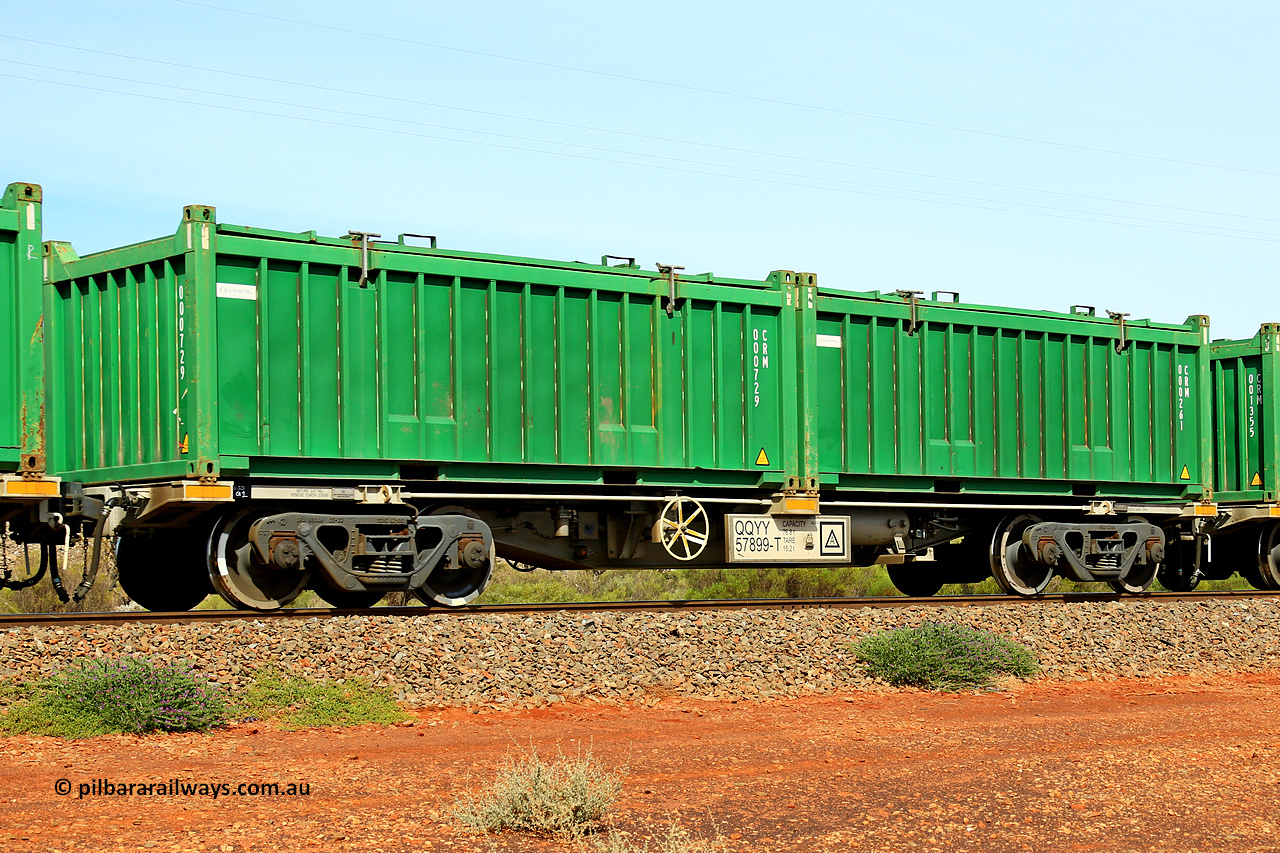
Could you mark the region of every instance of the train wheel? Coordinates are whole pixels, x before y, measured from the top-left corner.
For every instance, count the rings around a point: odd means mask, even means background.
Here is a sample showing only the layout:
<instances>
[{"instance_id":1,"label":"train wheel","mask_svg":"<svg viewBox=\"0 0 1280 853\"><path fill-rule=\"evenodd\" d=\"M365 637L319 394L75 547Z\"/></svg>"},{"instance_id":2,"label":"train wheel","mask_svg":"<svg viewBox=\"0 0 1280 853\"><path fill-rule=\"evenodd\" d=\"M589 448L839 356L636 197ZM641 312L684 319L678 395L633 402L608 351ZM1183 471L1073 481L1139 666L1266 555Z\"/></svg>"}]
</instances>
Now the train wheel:
<instances>
[{"instance_id":1,"label":"train wheel","mask_svg":"<svg viewBox=\"0 0 1280 853\"><path fill-rule=\"evenodd\" d=\"M302 568L283 568L262 562L249 542L249 531L254 521L271 513L262 509L249 508L230 512L221 518L210 535L208 548L209 576L215 591L238 608L267 611L281 609L306 589L310 578L310 571Z\"/></svg>"},{"instance_id":2,"label":"train wheel","mask_svg":"<svg viewBox=\"0 0 1280 853\"><path fill-rule=\"evenodd\" d=\"M1218 580L1228 579L1237 573L1256 589L1266 589L1258 570L1258 539L1261 533L1255 529L1239 533L1213 535L1206 553L1207 559L1202 561L1202 572L1207 579Z\"/></svg>"},{"instance_id":3,"label":"train wheel","mask_svg":"<svg viewBox=\"0 0 1280 853\"><path fill-rule=\"evenodd\" d=\"M1280 524L1267 523L1260 532L1257 545L1256 572L1242 573L1256 588L1270 590L1280 590Z\"/></svg>"},{"instance_id":4,"label":"train wheel","mask_svg":"<svg viewBox=\"0 0 1280 853\"><path fill-rule=\"evenodd\" d=\"M1117 580L1107 582L1118 594L1141 594L1147 592L1156 579L1157 574L1163 563L1149 562L1145 564L1138 564L1136 560L1129 573L1123 581ZM1131 523L1147 523L1147 519L1140 516L1128 516L1125 521ZM1166 538L1166 545L1162 556L1167 562L1170 543ZM1180 545L1180 539L1176 544Z\"/></svg>"},{"instance_id":5,"label":"train wheel","mask_svg":"<svg viewBox=\"0 0 1280 853\"><path fill-rule=\"evenodd\" d=\"M169 612L190 610L214 591L204 567L205 563L201 537L192 537L188 531L158 529L152 532L139 531L129 535L122 535L116 546L116 562L120 587L133 601L147 610Z\"/></svg>"},{"instance_id":6,"label":"train wheel","mask_svg":"<svg viewBox=\"0 0 1280 853\"><path fill-rule=\"evenodd\" d=\"M1191 592L1198 586L1203 578L1201 566L1202 556L1201 542L1198 538L1195 542L1184 542L1180 540L1169 541L1166 546L1165 559L1157 571L1156 577L1165 589L1172 592Z\"/></svg>"},{"instance_id":7,"label":"train wheel","mask_svg":"<svg viewBox=\"0 0 1280 853\"><path fill-rule=\"evenodd\" d=\"M1150 566L1135 566L1133 571L1124 581L1116 580L1108 581L1109 586L1119 594L1141 594L1149 590L1156 577L1156 567Z\"/></svg>"},{"instance_id":8,"label":"train wheel","mask_svg":"<svg viewBox=\"0 0 1280 853\"><path fill-rule=\"evenodd\" d=\"M338 609L362 609L371 608L383 598L384 593L376 591L364 591L336 590L326 584L318 584L313 589L316 595L327 604Z\"/></svg>"},{"instance_id":9,"label":"train wheel","mask_svg":"<svg viewBox=\"0 0 1280 853\"><path fill-rule=\"evenodd\" d=\"M996 528L991 540L989 555L992 574L998 587L1006 593L1026 597L1033 597L1042 593L1053 577L1053 567L1031 561L1022 542L1022 535L1025 529L1042 521L1034 515L1007 516Z\"/></svg>"},{"instance_id":10,"label":"train wheel","mask_svg":"<svg viewBox=\"0 0 1280 853\"><path fill-rule=\"evenodd\" d=\"M428 606L435 604L451 607L465 606L474 602L483 592L491 576L491 568L495 559L494 550L491 546L487 565L479 568L449 564L438 568L429 576L424 586L414 591L415 597Z\"/></svg>"},{"instance_id":11,"label":"train wheel","mask_svg":"<svg viewBox=\"0 0 1280 853\"><path fill-rule=\"evenodd\" d=\"M428 606L436 604L452 607L466 606L474 602L488 585L496 559L495 549L491 543L486 561L479 561L479 566L460 565L456 554L451 555L447 563L435 569L421 588L413 591L414 596ZM444 506L434 510L431 515L462 515L478 518L476 512L457 506Z\"/></svg>"},{"instance_id":12,"label":"train wheel","mask_svg":"<svg viewBox=\"0 0 1280 853\"><path fill-rule=\"evenodd\" d=\"M944 585L936 566L926 563L893 564L887 568L889 578L895 587L907 597L930 597L936 595Z\"/></svg>"},{"instance_id":13,"label":"train wheel","mask_svg":"<svg viewBox=\"0 0 1280 853\"><path fill-rule=\"evenodd\" d=\"M934 547L936 572L943 585L952 584L975 584L980 583L991 577L988 549L991 536L990 531L972 530L966 534L959 544L950 543Z\"/></svg>"}]
</instances>

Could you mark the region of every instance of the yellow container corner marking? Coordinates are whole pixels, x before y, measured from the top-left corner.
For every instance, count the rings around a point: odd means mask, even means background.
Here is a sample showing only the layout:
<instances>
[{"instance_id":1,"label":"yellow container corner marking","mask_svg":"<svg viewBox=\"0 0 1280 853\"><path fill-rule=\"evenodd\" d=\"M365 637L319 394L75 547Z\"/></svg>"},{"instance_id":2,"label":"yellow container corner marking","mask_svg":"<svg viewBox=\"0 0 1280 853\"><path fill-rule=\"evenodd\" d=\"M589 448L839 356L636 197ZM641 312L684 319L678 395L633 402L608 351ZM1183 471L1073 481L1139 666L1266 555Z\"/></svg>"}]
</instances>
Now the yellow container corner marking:
<instances>
[{"instance_id":1,"label":"yellow container corner marking","mask_svg":"<svg viewBox=\"0 0 1280 853\"><path fill-rule=\"evenodd\" d=\"M53 496L59 493L58 480L11 480L6 483L5 493L12 495L39 496Z\"/></svg>"}]
</instances>

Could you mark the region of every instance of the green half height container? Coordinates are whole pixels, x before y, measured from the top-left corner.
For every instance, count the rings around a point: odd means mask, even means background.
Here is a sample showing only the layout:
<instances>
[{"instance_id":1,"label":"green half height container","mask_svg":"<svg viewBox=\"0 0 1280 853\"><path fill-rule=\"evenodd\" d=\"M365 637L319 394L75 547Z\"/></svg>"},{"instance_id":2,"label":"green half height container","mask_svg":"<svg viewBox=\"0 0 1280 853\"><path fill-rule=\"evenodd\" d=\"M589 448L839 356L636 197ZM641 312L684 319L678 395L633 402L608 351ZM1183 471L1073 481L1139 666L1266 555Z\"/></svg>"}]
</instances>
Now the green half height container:
<instances>
[{"instance_id":1,"label":"green half height container","mask_svg":"<svg viewBox=\"0 0 1280 853\"><path fill-rule=\"evenodd\" d=\"M40 472L45 469L44 390L43 385L42 263L41 256L42 224L41 217L42 191L39 185L27 183L8 184L0 201L0 342L4 355L0 360L0 471Z\"/></svg>"},{"instance_id":2,"label":"green half height container","mask_svg":"<svg viewBox=\"0 0 1280 853\"><path fill-rule=\"evenodd\" d=\"M1171 499L1197 499L1209 495L1212 457L1208 384L1208 318L1193 315L1180 326L1094 314L1092 307L1075 306L1069 314L948 302L941 292L928 301L908 292L885 294L821 289L816 292L813 321L804 334L805 393L812 402L814 433L805 470L826 488Z\"/></svg>"},{"instance_id":3,"label":"green half height container","mask_svg":"<svg viewBox=\"0 0 1280 853\"><path fill-rule=\"evenodd\" d=\"M1276 383L1280 376L1280 324L1267 323L1249 340L1215 340L1210 347L1213 385L1213 413L1215 429L1214 479L1218 500L1225 502L1259 503L1280 500L1280 399L1275 396Z\"/></svg>"},{"instance_id":4,"label":"green half height container","mask_svg":"<svg viewBox=\"0 0 1280 853\"><path fill-rule=\"evenodd\" d=\"M473 481L512 483L757 487L775 490L785 484L800 436L790 381L796 352L794 310L787 311L794 273L780 272L761 282L641 270L635 264L573 263L454 251L413 245L411 234L387 243L359 233L337 238L219 224L213 207L189 206L175 235L79 258L67 243L48 243L46 330L51 350L50 466L65 476L88 482L234 476Z\"/></svg>"}]
</instances>

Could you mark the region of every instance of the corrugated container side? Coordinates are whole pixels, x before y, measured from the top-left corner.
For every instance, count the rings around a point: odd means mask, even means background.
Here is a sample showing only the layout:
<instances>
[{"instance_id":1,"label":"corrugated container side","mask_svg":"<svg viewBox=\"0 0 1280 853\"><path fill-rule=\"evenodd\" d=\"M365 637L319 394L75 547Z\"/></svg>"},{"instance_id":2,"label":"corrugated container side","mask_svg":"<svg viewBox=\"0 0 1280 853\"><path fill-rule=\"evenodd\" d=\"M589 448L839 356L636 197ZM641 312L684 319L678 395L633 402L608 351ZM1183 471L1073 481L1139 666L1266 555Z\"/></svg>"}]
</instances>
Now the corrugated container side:
<instances>
[{"instance_id":1,"label":"corrugated container side","mask_svg":"<svg viewBox=\"0 0 1280 853\"><path fill-rule=\"evenodd\" d=\"M217 301L220 452L226 455L260 458L319 457L650 469L642 479L664 479L663 468L755 472L758 447L778 447L782 428L776 380L757 400L745 398L753 346L781 335L777 292L704 285L669 319L649 277L375 250L376 270L362 287L350 248L228 236L220 234L217 279L226 295Z\"/></svg>"},{"instance_id":2,"label":"corrugated container side","mask_svg":"<svg viewBox=\"0 0 1280 853\"><path fill-rule=\"evenodd\" d=\"M36 184L14 183L7 186L0 204L0 319L0 349L5 355L0 361L0 470L11 471L20 467L30 470L44 470L43 341L41 319L42 280L41 241L42 189Z\"/></svg>"},{"instance_id":3,"label":"corrugated container side","mask_svg":"<svg viewBox=\"0 0 1280 853\"><path fill-rule=\"evenodd\" d=\"M183 436L196 422L195 368L191 343L200 337L192 308L186 304L185 290L200 242L199 226L188 220L176 236L128 246L79 258L67 243L46 242L45 326L50 355L48 366L50 468L65 474L96 473L95 482L195 475L195 457L183 452Z\"/></svg>"},{"instance_id":4,"label":"corrugated container side","mask_svg":"<svg viewBox=\"0 0 1280 853\"><path fill-rule=\"evenodd\" d=\"M824 295L819 300L817 322L818 377L827 403L818 409L817 443L823 482L846 487L1081 494L1175 497L1199 493L1209 481L1209 420L1200 395L1208 380L1204 336L1199 317L1178 328L1139 322L1127 325L1127 346L1117 353L1118 325L1100 318L1000 310L954 304L917 304L918 329L909 334L909 309L901 299Z\"/></svg>"},{"instance_id":5,"label":"corrugated container side","mask_svg":"<svg viewBox=\"0 0 1280 853\"><path fill-rule=\"evenodd\" d=\"M1251 340L1215 341L1211 346L1214 427L1215 431L1214 462L1215 487L1219 501L1261 502L1277 500L1280 494L1280 398L1272 394L1280 365L1280 324L1265 324Z\"/></svg>"},{"instance_id":6,"label":"corrugated container side","mask_svg":"<svg viewBox=\"0 0 1280 853\"><path fill-rule=\"evenodd\" d=\"M82 258L57 245L57 339L84 341L83 354L54 378L69 407L60 423L74 451L59 463L86 481L212 473L599 482L611 468L622 482L753 486L783 480L794 423L781 400L793 391L782 380L795 347L779 287L770 282L680 281L680 303L672 319L665 312L666 284L653 272L374 245L370 275L361 282L360 251L353 242L211 224L211 208L189 208L177 237ZM76 433L87 411L126 413Z\"/></svg>"}]
</instances>

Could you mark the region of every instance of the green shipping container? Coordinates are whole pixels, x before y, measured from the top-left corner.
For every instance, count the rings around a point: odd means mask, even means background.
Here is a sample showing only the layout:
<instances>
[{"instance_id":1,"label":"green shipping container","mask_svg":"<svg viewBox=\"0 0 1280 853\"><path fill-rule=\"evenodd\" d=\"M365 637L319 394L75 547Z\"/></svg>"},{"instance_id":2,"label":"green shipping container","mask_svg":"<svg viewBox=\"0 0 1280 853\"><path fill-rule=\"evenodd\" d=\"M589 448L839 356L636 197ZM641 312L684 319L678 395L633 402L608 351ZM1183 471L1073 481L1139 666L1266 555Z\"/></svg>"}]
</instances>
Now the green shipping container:
<instances>
[{"instance_id":1,"label":"green shipping container","mask_svg":"<svg viewBox=\"0 0 1280 853\"><path fill-rule=\"evenodd\" d=\"M1205 389L1208 379L1207 317L1190 317L1182 326L1101 318L1090 309L1064 314L964 304L873 293L859 294L826 289L816 291L813 324L804 334L807 394L813 402L815 437L805 469L827 488L1090 496L1159 499L1201 498L1211 481L1210 408Z\"/></svg>"},{"instance_id":2,"label":"green shipping container","mask_svg":"<svg viewBox=\"0 0 1280 853\"><path fill-rule=\"evenodd\" d=\"M1213 386L1213 414L1216 439L1214 451L1214 480L1218 501L1251 503L1272 502L1280 498L1280 399L1273 394L1280 374L1280 324L1264 324L1253 338L1246 340L1221 340L1213 342L1210 348Z\"/></svg>"},{"instance_id":3,"label":"green shipping container","mask_svg":"<svg viewBox=\"0 0 1280 853\"><path fill-rule=\"evenodd\" d=\"M0 319L0 342L4 355L0 362L0 471L40 471L44 469L44 417L41 304L41 215L42 189L37 184L15 183L7 186L0 204Z\"/></svg>"},{"instance_id":4,"label":"green shipping container","mask_svg":"<svg viewBox=\"0 0 1280 853\"><path fill-rule=\"evenodd\" d=\"M87 483L189 477L263 476L672 486L781 487L798 452L799 414L793 403L796 346L791 273L779 272L764 281L726 280L710 274L678 277L672 302L668 277L636 267L542 261L388 243L217 224L212 207L190 206L175 235L80 258L67 244L49 243L46 323L50 357L50 469Z\"/></svg>"}]
</instances>

